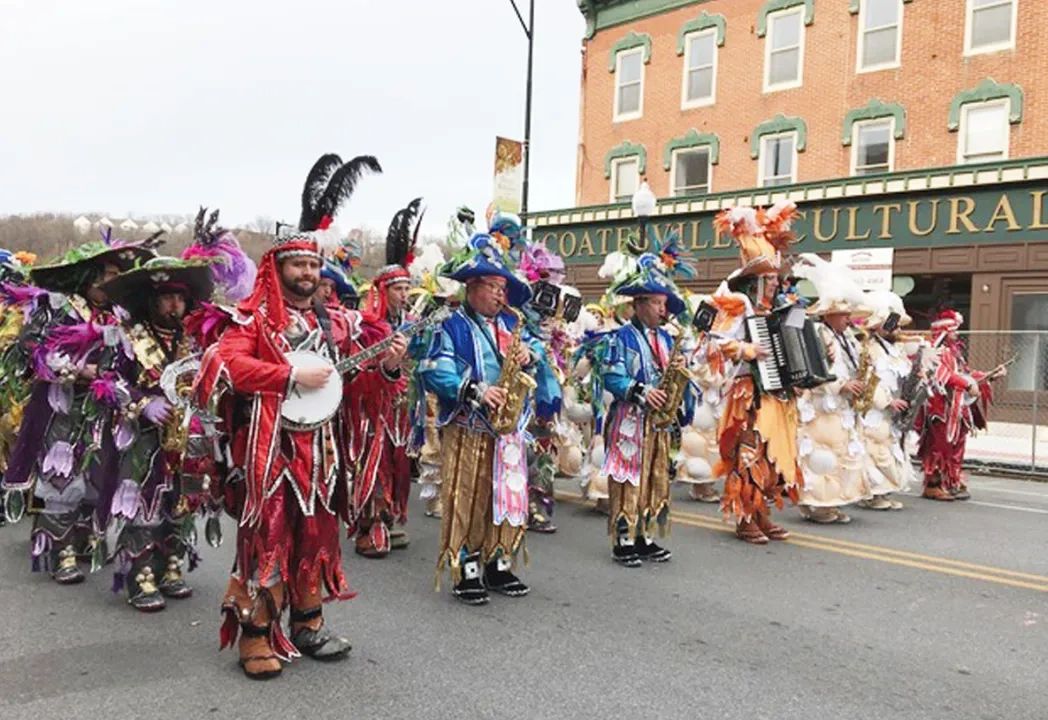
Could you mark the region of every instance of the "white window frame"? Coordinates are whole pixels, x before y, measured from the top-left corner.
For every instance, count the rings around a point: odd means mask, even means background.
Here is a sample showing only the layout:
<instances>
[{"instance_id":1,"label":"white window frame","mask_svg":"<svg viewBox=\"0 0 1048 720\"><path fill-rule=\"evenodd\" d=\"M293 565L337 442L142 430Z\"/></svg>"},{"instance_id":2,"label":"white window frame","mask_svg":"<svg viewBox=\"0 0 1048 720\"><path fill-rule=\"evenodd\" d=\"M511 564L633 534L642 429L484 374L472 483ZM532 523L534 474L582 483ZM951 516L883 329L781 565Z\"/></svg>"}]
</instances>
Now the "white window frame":
<instances>
[{"instance_id":1,"label":"white window frame","mask_svg":"<svg viewBox=\"0 0 1048 720\"><path fill-rule=\"evenodd\" d=\"M643 117L644 101L645 71L644 54L645 49L642 45L638 47L622 50L616 54L616 63L613 105L613 122L623 122L637 119ZM640 56L640 82L638 108L635 112L621 113L619 109L621 67L623 58L635 54Z\"/></svg>"},{"instance_id":2,"label":"white window frame","mask_svg":"<svg viewBox=\"0 0 1048 720\"><path fill-rule=\"evenodd\" d=\"M957 154L956 160L958 165L976 164L980 162L992 162L1009 159L1010 153L1010 142L1011 124L1010 120L1011 102L1009 98L1003 98L981 102L965 103L960 110L960 120L958 133ZM967 134L968 114L972 109L989 107L990 106L1000 106L1004 108L1003 141L1004 155L1000 158L972 162L965 157L965 147Z\"/></svg>"},{"instance_id":3,"label":"white window frame","mask_svg":"<svg viewBox=\"0 0 1048 720\"><path fill-rule=\"evenodd\" d=\"M867 6L871 0L861 0L857 33L856 74L880 71L887 69L897 68L901 66L901 50L903 35L903 25L904 9L903 0L895 0L898 7L898 20L896 26L896 51L894 60L865 67L862 65L865 46L865 37L867 30L865 26Z\"/></svg>"},{"instance_id":4,"label":"white window frame","mask_svg":"<svg viewBox=\"0 0 1048 720\"><path fill-rule=\"evenodd\" d=\"M795 129L783 132L766 134L761 137L759 143L758 166L758 187L765 188L764 164L766 143L770 140L790 136L793 138L790 182L787 184L794 184L797 182L798 168L798 150L799 134Z\"/></svg>"},{"instance_id":5,"label":"white window frame","mask_svg":"<svg viewBox=\"0 0 1048 720\"><path fill-rule=\"evenodd\" d=\"M672 151L671 156L670 181L670 194L674 197L682 197L687 195L687 193L678 195L675 180L676 182L677 159L680 154L689 152L702 151L706 151L707 163L707 189L704 194L712 193L713 183L712 147L708 144L684 148L679 148Z\"/></svg>"},{"instance_id":6,"label":"white window frame","mask_svg":"<svg viewBox=\"0 0 1048 720\"><path fill-rule=\"evenodd\" d=\"M857 167L859 144L859 134L860 128L867 126L881 124L887 121L888 125L888 169L884 172L894 172L895 162L895 116L887 116L854 122L852 128L850 175L857 178Z\"/></svg>"},{"instance_id":7,"label":"white window frame","mask_svg":"<svg viewBox=\"0 0 1048 720\"><path fill-rule=\"evenodd\" d=\"M803 83L805 57L806 27L803 14L805 10L805 6L801 5L768 14L766 22L765 47L763 82L763 92L768 93L801 87ZM796 80L787 83L771 84L770 78L773 31L774 25L773 19L790 14L798 15L799 26L798 61L798 71Z\"/></svg>"},{"instance_id":8,"label":"white window frame","mask_svg":"<svg viewBox=\"0 0 1048 720\"><path fill-rule=\"evenodd\" d=\"M716 100L719 49L717 45L717 36L718 28L714 27L690 33L685 36L684 52L682 66L681 109L691 109L714 105ZM710 36L713 40L713 54L711 92L709 97L696 100L688 99L689 79L689 59L692 42L706 36Z\"/></svg>"},{"instance_id":9,"label":"white window frame","mask_svg":"<svg viewBox=\"0 0 1048 720\"><path fill-rule=\"evenodd\" d=\"M1019 0L1000 0L1000 6L1010 2L1012 7L1010 40L1006 42L976 48L972 48L972 34L975 8L974 0L966 0L965 17L964 50L964 56L970 56L1004 51L1014 49L1016 45L1017 29L1017 21L1019 10Z\"/></svg>"},{"instance_id":10,"label":"white window frame","mask_svg":"<svg viewBox=\"0 0 1048 720\"><path fill-rule=\"evenodd\" d=\"M642 176L640 170L640 159L638 155L629 155L620 158L616 158L611 161L611 173L609 185L610 191L610 203L614 204L628 201L630 199L622 200L617 193L617 189L618 168L622 165L630 163L635 164L637 168L637 189L642 181ZM635 187L634 192L637 192Z\"/></svg>"}]
</instances>

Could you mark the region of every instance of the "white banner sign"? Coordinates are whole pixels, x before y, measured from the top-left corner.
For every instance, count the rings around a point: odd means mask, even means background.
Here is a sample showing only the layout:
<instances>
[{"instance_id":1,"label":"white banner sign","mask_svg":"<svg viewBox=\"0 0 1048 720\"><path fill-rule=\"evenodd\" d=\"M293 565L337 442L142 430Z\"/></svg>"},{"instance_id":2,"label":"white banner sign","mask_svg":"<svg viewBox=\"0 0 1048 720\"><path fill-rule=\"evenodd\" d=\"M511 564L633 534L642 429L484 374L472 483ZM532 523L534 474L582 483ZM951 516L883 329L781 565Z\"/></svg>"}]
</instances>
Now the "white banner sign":
<instances>
[{"instance_id":1,"label":"white banner sign","mask_svg":"<svg viewBox=\"0 0 1048 720\"><path fill-rule=\"evenodd\" d=\"M888 248L869 248L850 250L833 250L831 259L832 263L848 267L853 271L855 280L863 290L892 290L893 248Z\"/></svg>"},{"instance_id":2,"label":"white banner sign","mask_svg":"<svg viewBox=\"0 0 1048 720\"><path fill-rule=\"evenodd\" d=\"M520 214L521 206L523 179L523 146L521 142L497 136L496 143L494 185L494 198L493 203L496 209L507 213Z\"/></svg>"}]
</instances>

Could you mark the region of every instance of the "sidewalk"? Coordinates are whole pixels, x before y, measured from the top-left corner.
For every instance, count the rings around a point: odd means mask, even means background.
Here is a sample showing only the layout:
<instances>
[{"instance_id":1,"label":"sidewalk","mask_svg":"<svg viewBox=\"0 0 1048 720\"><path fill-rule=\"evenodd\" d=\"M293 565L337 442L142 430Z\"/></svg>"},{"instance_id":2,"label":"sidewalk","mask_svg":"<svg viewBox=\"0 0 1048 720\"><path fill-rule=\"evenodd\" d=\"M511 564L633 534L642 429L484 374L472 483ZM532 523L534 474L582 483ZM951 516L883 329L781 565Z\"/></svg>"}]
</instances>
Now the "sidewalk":
<instances>
[{"instance_id":1,"label":"sidewalk","mask_svg":"<svg viewBox=\"0 0 1048 720\"><path fill-rule=\"evenodd\" d=\"M1014 423L996 422L990 421L988 429L969 437L966 448L965 462L975 465L997 466L1027 472L1033 469L1035 473L1048 475L1048 427Z\"/></svg>"}]
</instances>

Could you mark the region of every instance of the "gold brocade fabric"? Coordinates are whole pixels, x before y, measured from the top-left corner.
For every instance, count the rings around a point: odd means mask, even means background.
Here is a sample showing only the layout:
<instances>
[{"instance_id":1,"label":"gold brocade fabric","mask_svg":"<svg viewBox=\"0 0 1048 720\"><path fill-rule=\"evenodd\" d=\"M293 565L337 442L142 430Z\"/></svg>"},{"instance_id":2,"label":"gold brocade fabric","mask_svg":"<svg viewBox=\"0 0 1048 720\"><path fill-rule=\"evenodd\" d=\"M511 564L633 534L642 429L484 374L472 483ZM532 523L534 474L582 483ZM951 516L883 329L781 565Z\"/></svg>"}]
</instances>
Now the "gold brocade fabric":
<instances>
[{"instance_id":1,"label":"gold brocade fabric","mask_svg":"<svg viewBox=\"0 0 1048 720\"><path fill-rule=\"evenodd\" d=\"M639 532L649 537L655 529L660 536L665 536L669 529L670 480L669 471L670 467L671 435L667 432L657 432L652 427L650 417L646 417L645 423L641 465L641 477L639 485L608 480L609 515L608 532L613 537L617 534L620 521L624 520L631 536Z\"/></svg>"},{"instance_id":2,"label":"gold brocade fabric","mask_svg":"<svg viewBox=\"0 0 1048 720\"><path fill-rule=\"evenodd\" d=\"M495 438L457 425L448 425L441 430L442 464L441 498L443 509L440 548L437 566L437 580L446 566L450 566L453 583L461 579L460 552L463 548L469 554L480 551L482 563L490 562L500 554L510 557L514 557L524 540L526 526L514 527L505 522L498 526L493 525L493 462Z\"/></svg>"}]
</instances>

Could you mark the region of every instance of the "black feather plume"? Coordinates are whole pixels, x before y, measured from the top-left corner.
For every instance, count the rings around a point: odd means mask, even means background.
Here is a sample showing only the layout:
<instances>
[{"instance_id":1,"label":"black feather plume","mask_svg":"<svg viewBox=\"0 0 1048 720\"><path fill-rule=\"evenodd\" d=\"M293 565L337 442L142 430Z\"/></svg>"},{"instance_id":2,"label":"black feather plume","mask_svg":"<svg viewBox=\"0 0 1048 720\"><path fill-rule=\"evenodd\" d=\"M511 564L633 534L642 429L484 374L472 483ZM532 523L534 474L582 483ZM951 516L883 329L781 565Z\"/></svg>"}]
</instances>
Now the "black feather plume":
<instances>
[{"instance_id":1,"label":"black feather plume","mask_svg":"<svg viewBox=\"0 0 1048 720\"><path fill-rule=\"evenodd\" d=\"M392 220L387 234L386 245L386 264L406 266L409 256L413 253L414 241L413 224L421 219L419 211L423 198L416 198L410 202L408 206L397 211Z\"/></svg>"},{"instance_id":2,"label":"black feather plume","mask_svg":"<svg viewBox=\"0 0 1048 720\"><path fill-rule=\"evenodd\" d=\"M334 218L340 206L351 197L355 189L356 183L365 171L376 173L381 173L382 169L377 159L372 156L358 156L342 165L333 174L318 202L316 209L315 222L311 228L302 227L299 229L308 230L316 229L323 217L328 216Z\"/></svg>"},{"instance_id":3,"label":"black feather plume","mask_svg":"<svg viewBox=\"0 0 1048 720\"><path fill-rule=\"evenodd\" d=\"M341 158L336 154L330 153L321 156L315 163L307 176L301 199L302 211L299 223L299 230L315 230L322 216L318 211L318 205L334 174L342 165Z\"/></svg>"},{"instance_id":4,"label":"black feather plume","mask_svg":"<svg viewBox=\"0 0 1048 720\"><path fill-rule=\"evenodd\" d=\"M206 207L201 206L196 217L194 225L194 238L199 238L203 235L205 216L207 211Z\"/></svg>"}]
</instances>

